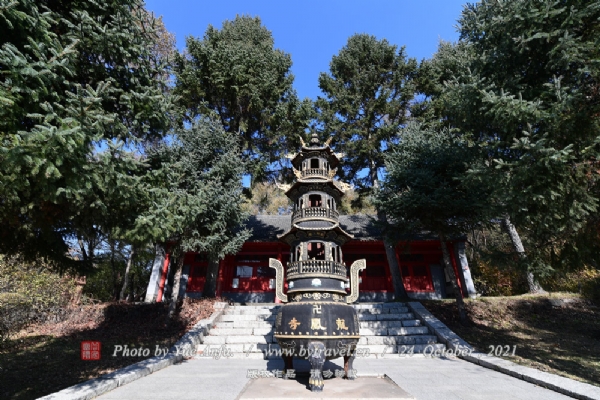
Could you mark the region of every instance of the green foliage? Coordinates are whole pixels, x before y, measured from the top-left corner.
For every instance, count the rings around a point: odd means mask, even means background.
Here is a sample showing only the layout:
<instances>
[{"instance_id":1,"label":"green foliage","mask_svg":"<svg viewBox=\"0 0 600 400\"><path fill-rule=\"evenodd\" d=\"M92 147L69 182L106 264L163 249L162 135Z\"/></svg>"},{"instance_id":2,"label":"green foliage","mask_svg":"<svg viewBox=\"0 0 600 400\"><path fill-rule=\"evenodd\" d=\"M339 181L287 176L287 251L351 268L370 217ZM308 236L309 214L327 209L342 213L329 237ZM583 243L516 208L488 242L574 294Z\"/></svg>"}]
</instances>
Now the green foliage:
<instances>
[{"instance_id":1,"label":"green foliage","mask_svg":"<svg viewBox=\"0 0 600 400\"><path fill-rule=\"evenodd\" d=\"M352 188L346 191L343 196L339 205L337 205L340 214L345 215L351 215L360 214L373 215L377 214L377 211L372 203L372 200L370 196L360 196L357 190Z\"/></svg>"},{"instance_id":2,"label":"green foliage","mask_svg":"<svg viewBox=\"0 0 600 400\"><path fill-rule=\"evenodd\" d=\"M0 340L4 340L29 324L36 321L43 321L51 316L57 317L62 308L66 306L73 296L75 288L73 280L67 277L62 277L50 271L47 265L33 265L16 258L10 258L2 256L0 260Z\"/></svg>"},{"instance_id":3,"label":"green foliage","mask_svg":"<svg viewBox=\"0 0 600 400\"><path fill-rule=\"evenodd\" d=\"M140 0L116 1L67 1L37 2L29 0L11 2L2 0L0 5L0 128L0 196L3 200L0 209L0 251L4 253L20 253L30 258L49 257L61 261L62 268L73 261L67 254L67 239L84 235L100 222L89 222L96 217L106 216L114 204L119 203L130 193L132 175L139 174L145 165L130 150L143 141L150 141L160 137L168 126L169 99L164 95L164 80L156 78L165 74L165 64L157 61L153 52L156 36L152 18L148 18ZM92 259L81 259L89 268Z\"/></svg>"},{"instance_id":4,"label":"green foliage","mask_svg":"<svg viewBox=\"0 0 600 400\"><path fill-rule=\"evenodd\" d=\"M202 39L188 37L186 41L187 48L185 53L177 57L175 71L177 80L175 92L180 98L180 104L184 109L184 119L189 122L196 120L199 116L215 116L227 132L240 134L245 155L254 161L247 166L255 181L263 181L268 163L279 160L286 149L297 148L300 144L297 135L303 132L312 113L312 104L308 99L300 101L292 87L293 77L290 71L292 63L290 55L274 48L274 42L270 31L265 28L258 17L237 16L233 21L224 21L221 30L209 26Z\"/></svg>"},{"instance_id":5,"label":"green foliage","mask_svg":"<svg viewBox=\"0 0 600 400\"><path fill-rule=\"evenodd\" d=\"M410 236L425 231L431 232L440 239L445 268L452 284L461 322L467 325L468 319L462 295L452 265L447 245L447 241L460 235L486 220L490 209L486 200L492 187L485 185L469 185L469 182L461 179L466 173L468 166L480 156L478 148L453 135L447 130L426 129L415 123L410 123L401 132L399 141L386 156L387 175L385 185L376 193L374 203L379 212L386 215L389 224L387 237L395 235L395 244L401 234Z\"/></svg>"},{"instance_id":6,"label":"green foliage","mask_svg":"<svg viewBox=\"0 0 600 400\"><path fill-rule=\"evenodd\" d=\"M147 187L151 201L150 207L139 215L130 234L131 239L141 242L150 238L158 242L176 240L180 251L206 252L214 259L221 259L227 254L235 253L249 236L249 231L237 229L243 224L246 216L242 211L242 186L241 181L245 166L242 158L237 135L225 131L219 122L208 120L200 120L189 129L177 131L172 144L159 146L147 153L154 172L148 175Z\"/></svg>"},{"instance_id":7,"label":"green foliage","mask_svg":"<svg viewBox=\"0 0 600 400\"><path fill-rule=\"evenodd\" d=\"M572 243L591 220L597 220L599 194L596 163L600 133L600 105L598 87L600 75L599 25L600 9L596 3L580 0L556 1L499 1L486 0L466 7L459 21L461 40L457 45L442 43L433 59L423 63L419 72L419 87L428 99L414 108L414 115L429 123L448 125L452 131L469 136L483 149L481 161L471 166L468 177L473 184L493 184L497 187L489 202L498 212L497 216L507 215L527 241L527 258L531 268L546 274L559 258L568 265L567 256L581 264L583 255L594 253Z\"/></svg>"},{"instance_id":8,"label":"green foliage","mask_svg":"<svg viewBox=\"0 0 600 400\"><path fill-rule=\"evenodd\" d=\"M528 289L525 276L520 270L512 268L499 268L494 264L489 264L482 260L477 261L479 262L470 265L476 292L484 296L512 296L527 293Z\"/></svg>"},{"instance_id":9,"label":"green foliage","mask_svg":"<svg viewBox=\"0 0 600 400\"><path fill-rule=\"evenodd\" d=\"M93 268L86 276L86 283L83 289L83 294L87 297L95 300L106 301L115 300L117 293L122 289L124 278L124 273L126 266L128 253L120 249L116 249L114 255L106 251ZM133 301L143 301L144 297L152 270L152 263L155 255L154 248L147 246L137 249L130 272L130 285L127 289L128 296L120 300L125 300L129 295ZM114 260L110 259L114 256Z\"/></svg>"},{"instance_id":10,"label":"green foliage","mask_svg":"<svg viewBox=\"0 0 600 400\"><path fill-rule=\"evenodd\" d=\"M378 210L385 211L398 234L412 234L424 230L447 236L460 235L484 220L488 211L487 196L492 189L486 185L471 186L460 178L466 174L469 164L479 156L478 149L444 130L423 129L419 124L411 123L401 131L399 144L393 146L386 156L387 176L383 189L376 194L374 203Z\"/></svg>"},{"instance_id":11,"label":"green foliage","mask_svg":"<svg viewBox=\"0 0 600 400\"><path fill-rule=\"evenodd\" d=\"M283 190L280 189L275 185L267 183L257 183L251 190L251 198L246 199L243 204L243 209L249 214L255 215L259 214L274 215L289 214L291 213L292 205L290 199L285 195Z\"/></svg>"},{"instance_id":12,"label":"green foliage","mask_svg":"<svg viewBox=\"0 0 600 400\"><path fill-rule=\"evenodd\" d=\"M316 106L321 127L326 136L333 135L332 147L346 154L343 171L339 171L340 177L360 187L378 186L378 171L384 167L384 150L395 141L398 126L406 121L409 104L414 95L413 78L417 69L416 60L407 58L404 48L399 49L385 40L378 41L373 35L357 34L350 37L347 43L333 59L330 64L330 74L320 73L319 85L325 96L317 99ZM363 179L358 177L357 173L366 168L370 173Z\"/></svg>"},{"instance_id":13,"label":"green foliage","mask_svg":"<svg viewBox=\"0 0 600 400\"><path fill-rule=\"evenodd\" d=\"M553 274L542 281L542 283L547 290L557 292L563 292L580 293L586 298L600 304L600 271L597 269L589 267L573 271L558 271Z\"/></svg>"},{"instance_id":14,"label":"green foliage","mask_svg":"<svg viewBox=\"0 0 600 400\"><path fill-rule=\"evenodd\" d=\"M486 296L510 296L528 293L526 277L523 268L526 268L518 255L514 253L512 244L510 239L499 223L473 229L468 235L469 250L467 252L469 266L477 293ZM521 238L527 247L527 237L523 236Z\"/></svg>"}]
</instances>

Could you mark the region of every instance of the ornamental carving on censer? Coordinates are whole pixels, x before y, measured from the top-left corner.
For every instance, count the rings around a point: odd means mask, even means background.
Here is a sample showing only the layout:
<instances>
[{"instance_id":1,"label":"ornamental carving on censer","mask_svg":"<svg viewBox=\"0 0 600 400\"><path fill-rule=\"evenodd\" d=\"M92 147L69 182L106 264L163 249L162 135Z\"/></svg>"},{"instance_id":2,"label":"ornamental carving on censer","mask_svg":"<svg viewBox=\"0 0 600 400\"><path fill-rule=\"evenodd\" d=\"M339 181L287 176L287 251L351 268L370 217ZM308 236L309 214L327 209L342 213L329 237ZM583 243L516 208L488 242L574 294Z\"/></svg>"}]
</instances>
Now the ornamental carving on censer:
<instances>
[{"instance_id":1,"label":"ornamental carving on censer","mask_svg":"<svg viewBox=\"0 0 600 400\"><path fill-rule=\"evenodd\" d=\"M311 364L310 389L315 392L323 390L324 384L322 371L325 360L343 356L346 379L356 379L352 366L359 337L359 323L357 314L351 304L358 299L359 272L367 266L364 259L354 261L349 270L343 261L342 245L354 237L340 227L337 206L349 186L333 179L339 163L339 155L334 153L329 146L329 140L322 146L314 133L308 145L302 142L301 152L290 158L297 181L291 185L285 187L287 195L294 204L290 229L278 238L291 247L290 260L285 267L276 259L269 259L269 267L276 269L276 295L283 303L276 317L274 335L282 351L286 371L293 368L293 357L306 357ZM284 277L288 282L287 293L284 293Z\"/></svg>"}]
</instances>

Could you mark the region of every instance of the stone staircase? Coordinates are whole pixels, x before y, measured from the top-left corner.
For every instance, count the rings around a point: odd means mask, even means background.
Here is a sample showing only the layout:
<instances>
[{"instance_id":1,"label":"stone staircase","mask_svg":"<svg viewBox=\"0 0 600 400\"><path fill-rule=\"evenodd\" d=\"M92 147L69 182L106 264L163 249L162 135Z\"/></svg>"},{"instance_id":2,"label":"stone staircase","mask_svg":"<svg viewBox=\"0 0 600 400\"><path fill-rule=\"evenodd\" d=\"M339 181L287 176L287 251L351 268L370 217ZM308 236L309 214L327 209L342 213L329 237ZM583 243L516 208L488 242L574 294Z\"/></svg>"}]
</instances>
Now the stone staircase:
<instances>
[{"instance_id":1,"label":"stone staircase","mask_svg":"<svg viewBox=\"0 0 600 400\"><path fill-rule=\"evenodd\" d=\"M353 306L358 312L360 324L360 338L358 348L361 355L375 358L406 355L424 353L430 353L435 350L439 351L445 349L445 345L437 342L437 338L412 314L405 303L360 303ZM273 328L275 317L280 306L275 304L229 306L204 338L203 344L199 345L196 358L231 358L278 359L280 348L273 336Z\"/></svg>"},{"instance_id":2,"label":"stone staircase","mask_svg":"<svg viewBox=\"0 0 600 400\"><path fill-rule=\"evenodd\" d=\"M370 354L379 357L391 354L408 355L422 353L430 353L435 350L444 350L446 345L438 343L437 338L426 326L422 326L420 320L416 318L405 303L388 303L358 304L353 306L358 312L360 324L360 331L359 348L368 349Z\"/></svg>"}]
</instances>

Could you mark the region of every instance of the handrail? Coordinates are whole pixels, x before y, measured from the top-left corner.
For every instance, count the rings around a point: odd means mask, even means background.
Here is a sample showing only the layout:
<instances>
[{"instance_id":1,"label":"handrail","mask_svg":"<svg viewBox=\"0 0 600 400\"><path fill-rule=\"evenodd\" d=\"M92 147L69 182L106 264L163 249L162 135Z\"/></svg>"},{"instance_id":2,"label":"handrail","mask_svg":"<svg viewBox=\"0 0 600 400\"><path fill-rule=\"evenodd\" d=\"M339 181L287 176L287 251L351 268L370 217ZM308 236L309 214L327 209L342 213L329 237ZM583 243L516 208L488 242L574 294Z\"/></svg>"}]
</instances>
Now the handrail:
<instances>
[{"instance_id":1,"label":"handrail","mask_svg":"<svg viewBox=\"0 0 600 400\"><path fill-rule=\"evenodd\" d=\"M347 273L347 269L345 265L334 261L318 260L304 260L302 261L288 262L287 267L287 274L288 278L292 276L307 274L311 275L316 274L335 275L346 278Z\"/></svg>"},{"instance_id":2,"label":"handrail","mask_svg":"<svg viewBox=\"0 0 600 400\"><path fill-rule=\"evenodd\" d=\"M323 207L309 207L294 211L292 218L292 223L296 223L296 220L308 218L315 218L317 219L324 218L337 221L339 218L339 212L335 210Z\"/></svg>"},{"instance_id":3,"label":"handrail","mask_svg":"<svg viewBox=\"0 0 600 400\"><path fill-rule=\"evenodd\" d=\"M309 168L301 171L302 177L306 177L317 176L322 177L329 178L329 174L328 170L320 168Z\"/></svg>"}]
</instances>

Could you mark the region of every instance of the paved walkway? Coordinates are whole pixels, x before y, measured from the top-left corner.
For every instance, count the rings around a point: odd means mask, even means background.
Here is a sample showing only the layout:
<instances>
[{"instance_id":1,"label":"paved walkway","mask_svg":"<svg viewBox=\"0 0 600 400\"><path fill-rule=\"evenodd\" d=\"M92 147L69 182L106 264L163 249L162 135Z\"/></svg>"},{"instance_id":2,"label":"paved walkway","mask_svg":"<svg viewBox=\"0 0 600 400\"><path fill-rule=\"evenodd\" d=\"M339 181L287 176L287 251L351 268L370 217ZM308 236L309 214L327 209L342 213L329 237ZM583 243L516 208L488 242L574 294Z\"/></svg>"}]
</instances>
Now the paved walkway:
<instances>
[{"instance_id":1,"label":"paved walkway","mask_svg":"<svg viewBox=\"0 0 600 400\"><path fill-rule=\"evenodd\" d=\"M403 358L394 357L389 359L379 359L369 358L357 359L353 364L359 376L387 376L403 389L419 400L555 400L571 398L513 377L458 359L430 358L421 357ZM247 377L248 370L266 370L283 369L283 364L280 360L232 359L222 359L216 360L208 358L190 360L171 366L109 392L97 398L104 400L155 400L188 400L217 399L221 400L236 399L251 379ZM307 362L295 360L295 367L298 372L306 372L311 368ZM333 370L341 367L341 360L334 360L325 364L325 369ZM328 385L334 385L336 377L325 381L324 396Z\"/></svg>"}]
</instances>

